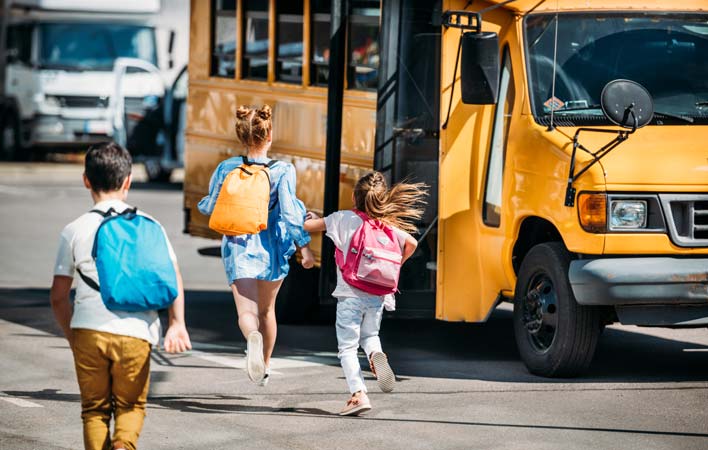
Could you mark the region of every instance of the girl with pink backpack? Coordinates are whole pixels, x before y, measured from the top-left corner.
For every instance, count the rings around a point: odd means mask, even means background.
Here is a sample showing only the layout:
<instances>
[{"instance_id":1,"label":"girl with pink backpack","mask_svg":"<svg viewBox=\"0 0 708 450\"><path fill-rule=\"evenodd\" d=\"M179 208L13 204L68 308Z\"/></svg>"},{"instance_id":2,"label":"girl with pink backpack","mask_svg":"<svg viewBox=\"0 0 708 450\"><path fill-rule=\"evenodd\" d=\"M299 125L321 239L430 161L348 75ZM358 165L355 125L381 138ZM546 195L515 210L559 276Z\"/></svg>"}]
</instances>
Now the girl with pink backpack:
<instances>
[{"instance_id":1,"label":"girl with pink backpack","mask_svg":"<svg viewBox=\"0 0 708 450\"><path fill-rule=\"evenodd\" d=\"M401 265L412 255L417 246L417 241L407 232L417 232L414 222L422 218L425 192L423 183L399 183L389 189L383 175L377 171L364 176L357 182L353 194L354 210L337 211L324 218L309 212L303 228L309 232L325 231L327 236L334 242L337 267L337 285L332 295L337 298L336 328L338 344L338 354L351 395L340 415L357 415L371 409L357 354L360 345L369 359L372 373L376 376L379 387L384 392L390 392L394 389L395 376L382 349L379 334L380 325L384 307L388 310L395 310L395 297Z\"/></svg>"}]
</instances>

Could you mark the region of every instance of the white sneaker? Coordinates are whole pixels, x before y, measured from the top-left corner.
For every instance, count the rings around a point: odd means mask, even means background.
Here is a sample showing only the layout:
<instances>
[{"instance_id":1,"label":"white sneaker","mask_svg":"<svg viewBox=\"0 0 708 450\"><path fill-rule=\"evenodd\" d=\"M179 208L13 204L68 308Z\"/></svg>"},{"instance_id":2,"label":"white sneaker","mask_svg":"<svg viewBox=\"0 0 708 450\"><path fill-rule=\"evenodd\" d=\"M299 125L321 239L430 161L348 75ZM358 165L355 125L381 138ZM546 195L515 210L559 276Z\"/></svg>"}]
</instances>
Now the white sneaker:
<instances>
[{"instance_id":1,"label":"white sneaker","mask_svg":"<svg viewBox=\"0 0 708 450\"><path fill-rule=\"evenodd\" d=\"M259 386L264 387L268 384L269 379L270 375L270 368L267 368L266 367L264 376L258 384Z\"/></svg>"},{"instance_id":2,"label":"white sneaker","mask_svg":"<svg viewBox=\"0 0 708 450\"><path fill-rule=\"evenodd\" d=\"M257 331L252 331L247 338L247 343L246 368L250 380L255 383L259 383L264 379L266 371L265 364L263 358L263 344L262 335Z\"/></svg>"}]
</instances>

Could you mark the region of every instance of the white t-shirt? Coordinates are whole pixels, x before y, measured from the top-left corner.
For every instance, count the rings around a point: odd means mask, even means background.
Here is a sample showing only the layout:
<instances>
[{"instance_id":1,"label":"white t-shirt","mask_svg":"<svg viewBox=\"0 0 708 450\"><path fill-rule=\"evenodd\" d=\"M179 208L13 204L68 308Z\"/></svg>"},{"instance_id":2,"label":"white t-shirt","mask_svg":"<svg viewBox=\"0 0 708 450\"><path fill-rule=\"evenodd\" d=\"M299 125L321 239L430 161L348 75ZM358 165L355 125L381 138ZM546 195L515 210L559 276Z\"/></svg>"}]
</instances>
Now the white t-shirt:
<instances>
[{"instance_id":1,"label":"white t-shirt","mask_svg":"<svg viewBox=\"0 0 708 450\"><path fill-rule=\"evenodd\" d=\"M363 223L362 219L354 212L350 210L344 210L335 212L324 218L326 229L326 236L333 240L335 247L346 254L349 248L354 233ZM338 299L345 298L370 298L374 295L353 287L344 281L339 267L337 267L337 285L332 295ZM395 227L391 227L398 238L402 251L406 240L411 235ZM388 310L393 310L395 307L395 298L391 293L384 298Z\"/></svg>"},{"instance_id":2,"label":"white t-shirt","mask_svg":"<svg viewBox=\"0 0 708 450\"><path fill-rule=\"evenodd\" d=\"M143 339L154 345L158 343L160 335L160 325L157 311L136 312L116 311L107 310L101 298L100 293L93 289L78 276L72 317L70 327L93 330ZM91 255L96 232L103 219L100 214L89 212L82 215L65 227L61 234L54 275L74 277L75 269L79 268L83 274L94 280L99 280L95 262ZM131 206L119 200L107 200L96 204L93 208L105 212L111 208L120 213ZM176 262L176 256L165 233L170 258ZM153 218L138 209L138 214Z\"/></svg>"}]
</instances>

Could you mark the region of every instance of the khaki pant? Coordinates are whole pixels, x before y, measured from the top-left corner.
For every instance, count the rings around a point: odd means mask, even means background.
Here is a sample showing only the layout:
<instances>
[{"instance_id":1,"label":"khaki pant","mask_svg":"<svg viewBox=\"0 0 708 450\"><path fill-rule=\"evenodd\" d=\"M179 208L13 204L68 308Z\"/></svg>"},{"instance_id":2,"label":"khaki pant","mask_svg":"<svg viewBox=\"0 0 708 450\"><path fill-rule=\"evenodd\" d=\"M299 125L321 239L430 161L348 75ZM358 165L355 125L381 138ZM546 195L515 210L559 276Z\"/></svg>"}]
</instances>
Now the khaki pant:
<instances>
[{"instance_id":1,"label":"khaki pant","mask_svg":"<svg viewBox=\"0 0 708 450\"><path fill-rule=\"evenodd\" d=\"M149 382L150 343L136 338L83 329L74 329L72 348L81 396L84 442L85 450L104 450L114 448L136 449L138 437L143 425ZM115 431L112 441L110 437L110 419L113 414L115 419Z\"/></svg>"}]
</instances>

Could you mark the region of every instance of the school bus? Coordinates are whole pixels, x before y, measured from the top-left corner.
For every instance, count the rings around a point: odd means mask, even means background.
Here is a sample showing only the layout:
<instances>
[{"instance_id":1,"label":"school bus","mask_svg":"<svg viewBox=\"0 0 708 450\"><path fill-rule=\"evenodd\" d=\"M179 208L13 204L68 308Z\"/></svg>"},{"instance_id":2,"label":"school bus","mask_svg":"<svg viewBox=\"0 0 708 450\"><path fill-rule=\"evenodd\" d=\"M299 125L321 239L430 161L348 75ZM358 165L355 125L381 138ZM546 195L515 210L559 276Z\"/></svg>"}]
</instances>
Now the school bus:
<instances>
[{"instance_id":1,"label":"school bus","mask_svg":"<svg viewBox=\"0 0 708 450\"><path fill-rule=\"evenodd\" d=\"M431 186L426 215L419 225L420 248L402 271L398 304L401 315L428 315L444 321L484 322L499 302L512 301L515 338L521 358L532 373L551 377L579 375L588 369L604 326L614 322L647 326L708 327L708 154L703 146L708 134L708 7L700 0L562 0L399 0L369 1L193 0L192 4L185 190L186 231L193 235L214 237L195 205L206 192L210 175L219 161L238 153L231 126L236 105L268 103L274 107L273 157L294 162L298 176L297 194L311 209L324 213L351 206L351 189L358 176L374 167L394 182L408 178ZM313 241L314 250L323 249L320 272L293 271L276 308L294 314L311 298L323 297L331 285L331 251L318 235Z\"/></svg>"}]
</instances>

